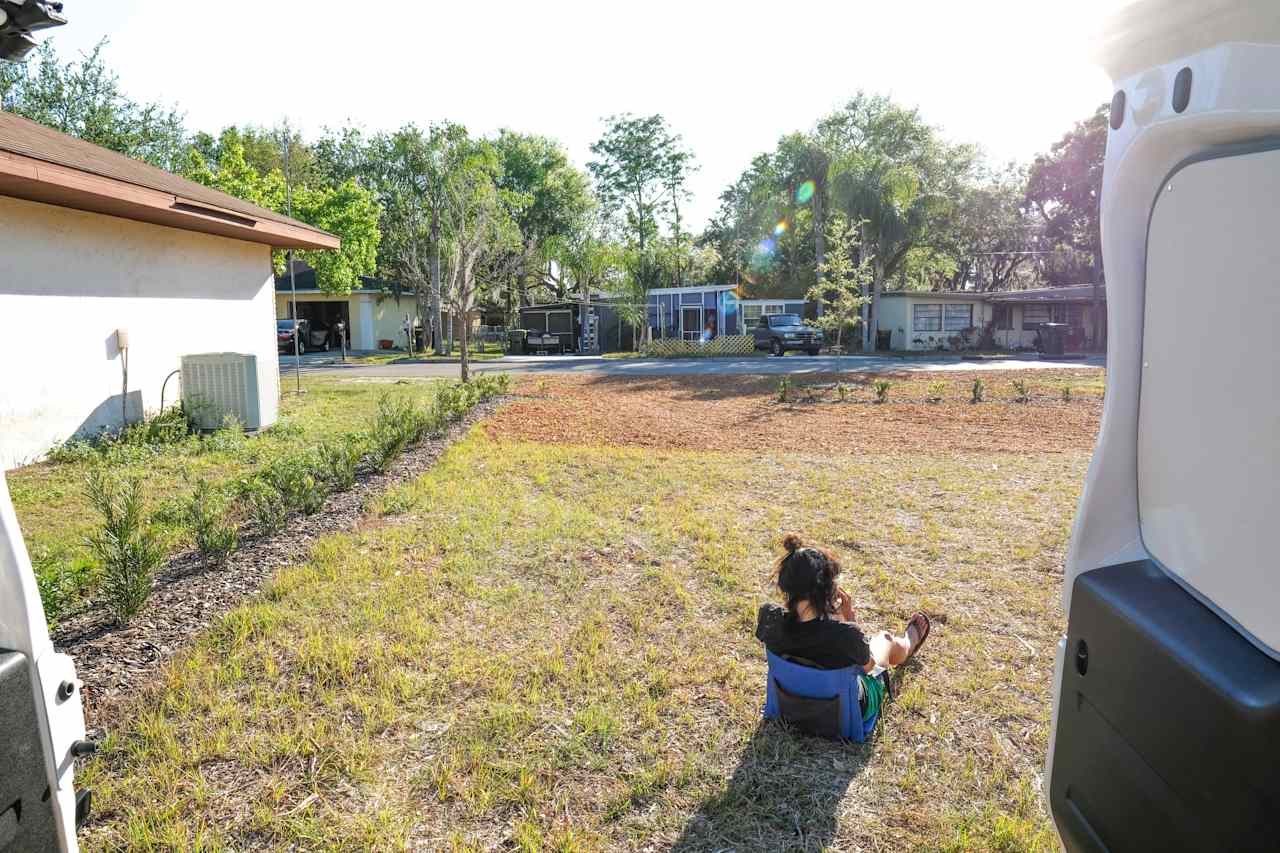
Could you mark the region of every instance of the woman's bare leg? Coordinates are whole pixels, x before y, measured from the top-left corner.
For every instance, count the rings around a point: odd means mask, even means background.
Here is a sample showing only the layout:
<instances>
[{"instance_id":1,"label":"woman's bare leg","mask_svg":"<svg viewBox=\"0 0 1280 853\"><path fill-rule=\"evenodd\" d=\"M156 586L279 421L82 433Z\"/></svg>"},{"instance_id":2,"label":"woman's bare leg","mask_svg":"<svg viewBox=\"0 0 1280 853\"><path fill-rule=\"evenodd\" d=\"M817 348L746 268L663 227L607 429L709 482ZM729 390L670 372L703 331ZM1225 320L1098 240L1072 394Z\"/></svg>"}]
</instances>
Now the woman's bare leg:
<instances>
[{"instance_id":1,"label":"woman's bare leg","mask_svg":"<svg viewBox=\"0 0 1280 853\"><path fill-rule=\"evenodd\" d=\"M908 624L903 635L895 636L888 631L881 631L871 636L868 641L872 658L865 668L868 672L877 665L887 669L902 665L921 641L919 628L914 624Z\"/></svg>"}]
</instances>

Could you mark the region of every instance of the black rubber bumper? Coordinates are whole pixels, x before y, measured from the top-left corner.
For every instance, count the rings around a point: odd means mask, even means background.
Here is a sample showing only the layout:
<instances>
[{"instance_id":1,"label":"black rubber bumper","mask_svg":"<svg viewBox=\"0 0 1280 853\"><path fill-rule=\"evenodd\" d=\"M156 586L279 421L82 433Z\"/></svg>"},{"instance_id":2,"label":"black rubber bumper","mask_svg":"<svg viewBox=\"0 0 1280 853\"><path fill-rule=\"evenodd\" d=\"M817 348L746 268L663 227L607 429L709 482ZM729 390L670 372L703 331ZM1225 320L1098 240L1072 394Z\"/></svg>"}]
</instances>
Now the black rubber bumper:
<instances>
[{"instance_id":1,"label":"black rubber bumper","mask_svg":"<svg viewBox=\"0 0 1280 853\"><path fill-rule=\"evenodd\" d=\"M1147 560L1094 570L1077 577L1073 591L1049 796L1054 819L1068 851L1280 851L1280 665Z\"/></svg>"}]
</instances>

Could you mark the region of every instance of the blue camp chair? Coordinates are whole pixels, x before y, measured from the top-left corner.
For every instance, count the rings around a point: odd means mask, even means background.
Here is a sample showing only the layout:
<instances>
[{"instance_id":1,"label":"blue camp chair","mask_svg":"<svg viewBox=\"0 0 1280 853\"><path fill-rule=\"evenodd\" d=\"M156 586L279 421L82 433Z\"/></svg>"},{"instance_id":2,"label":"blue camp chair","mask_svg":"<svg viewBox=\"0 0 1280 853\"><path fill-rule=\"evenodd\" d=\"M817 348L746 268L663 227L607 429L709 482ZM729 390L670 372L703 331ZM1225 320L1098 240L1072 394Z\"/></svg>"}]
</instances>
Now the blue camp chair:
<instances>
[{"instance_id":1,"label":"blue camp chair","mask_svg":"<svg viewBox=\"0 0 1280 853\"><path fill-rule=\"evenodd\" d=\"M764 717L770 719L780 719L807 733L833 739L841 738L861 743L873 732L878 720L878 713L864 722L859 698L859 667L825 670L801 665L767 652L768 676Z\"/></svg>"}]
</instances>

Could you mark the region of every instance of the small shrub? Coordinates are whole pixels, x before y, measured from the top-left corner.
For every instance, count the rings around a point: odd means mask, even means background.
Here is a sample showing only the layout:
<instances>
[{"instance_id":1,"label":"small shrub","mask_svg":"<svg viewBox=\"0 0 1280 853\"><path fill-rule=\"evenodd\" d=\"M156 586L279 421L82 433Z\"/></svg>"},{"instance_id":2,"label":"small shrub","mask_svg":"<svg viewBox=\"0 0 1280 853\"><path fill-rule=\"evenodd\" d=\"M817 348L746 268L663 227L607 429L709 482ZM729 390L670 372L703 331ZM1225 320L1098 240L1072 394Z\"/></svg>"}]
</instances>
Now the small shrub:
<instances>
[{"instance_id":1,"label":"small shrub","mask_svg":"<svg viewBox=\"0 0 1280 853\"><path fill-rule=\"evenodd\" d=\"M108 607L118 621L124 623L143 607L152 589L154 572L163 562L165 555L157 536L143 513L140 478L123 480L100 467L91 470L87 478L86 489L89 500L102 517L102 528L89 537L88 543L100 567L102 578L102 591Z\"/></svg>"},{"instance_id":2,"label":"small shrub","mask_svg":"<svg viewBox=\"0 0 1280 853\"><path fill-rule=\"evenodd\" d=\"M31 558L45 617L50 628L56 626L58 619L65 615L79 597L89 582L87 566L70 564L44 550L33 550Z\"/></svg>"},{"instance_id":3,"label":"small shrub","mask_svg":"<svg viewBox=\"0 0 1280 853\"><path fill-rule=\"evenodd\" d=\"M1069 403L1072 401L1072 386L1068 385L1063 385L1061 391L1062 402Z\"/></svg>"},{"instance_id":4,"label":"small shrub","mask_svg":"<svg viewBox=\"0 0 1280 853\"><path fill-rule=\"evenodd\" d=\"M1031 397L1030 386L1024 379L1017 379L1010 382L1014 391L1014 401L1020 403L1028 403Z\"/></svg>"},{"instance_id":5,"label":"small shrub","mask_svg":"<svg viewBox=\"0 0 1280 853\"><path fill-rule=\"evenodd\" d=\"M317 475L317 466L311 453L299 452L278 459L262 472L263 481L277 493L287 511L297 511L307 515L312 515L321 509L327 494L325 483Z\"/></svg>"},{"instance_id":6,"label":"small shrub","mask_svg":"<svg viewBox=\"0 0 1280 853\"><path fill-rule=\"evenodd\" d=\"M223 417L222 425L217 430L205 437L201 445L202 452L238 453L244 446L247 441L243 425L233 414L229 413Z\"/></svg>"},{"instance_id":7,"label":"small shrub","mask_svg":"<svg viewBox=\"0 0 1280 853\"><path fill-rule=\"evenodd\" d=\"M983 402L985 391L985 382L980 378L975 378L971 387L971 403L976 404Z\"/></svg>"},{"instance_id":8,"label":"small shrub","mask_svg":"<svg viewBox=\"0 0 1280 853\"><path fill-rule=\"evenodd\" d=\"M930 383L927 390L926 402L933 404L940 404L944 399L946 388L946 383L942 381Z\"/></svg>"},{"instance_id":9,"label":"small shrub","mask_svg":"<svg viewBox=\"0 0 1280 853\"><path fill-rule=\"evenodd\" d=\"M256 478L246 482L242 492L244 502L249 514L262 534L269 535L277 533L284 529L288 519L289 509L280 493L275 486L264 478Z\"/></svg>"},{"instance_id":10,"label":"small shrub","mask_svg":"<svg viewBox=\"0 0 1280 853\"><path fill-rule=\"evenodd\" d=\"M843 383L837 383L836 388L837 397L838 401L842 403L847 402L849 393L848 387Z\"/></svg>"},{"instance_id":11,"label":"small shrub","mask_svg":"<svg viewBox=\"0 0 1280 853\"><path fill-rule=\"evenodd\" d=\"M222 568L238 545L238 533L234 525L227 518L225 500L219 496L207 480L199 480L196 485L187 507L187 521L199 553L212 568Z\"/></svg>"},{"instance_id":12,"label":"small shrub","mask_svg":"<svg viewBox=\"0 0 1280 853\"><path fill-rule=\"evenodd\" d=\"M365 449L364 436L357 434L350 434L336 440L322 443L317 449L320 474L331 491L336 492L347 491L355 485L357 468L363 456Z\"/></svg>"},{"instance_id":13,"label":"small shrub","mask_svg":"<svg viewBox=\"0 0 1280 853\"><path fill-rule=\"evenodd\" d=\"M58 464L77 464L87 462L98 457L99 451L93 442L83 439L73 438L51 450L47 456L48 461Z\"/></svg>"},{"instance_id":14,"label":"small shrub","mask_svg":"<svg viewBox=\"0 0 1280 853\"><path fill-rule=\"evenodd\" d=\"M787 376L783 376L778 380L777 387L777 401L781 403L787 403L792 385L790 378Z\"/></svg>"},{"instance_id":15,"label":"small shrub","mask_svg":"<svg viewBox=\"0 0 1280 853\"><path fill-rule=\"evenodd\" d=\"M412 400L402 395L388 394L380 398L370 430L366 459L375 470L386 473L395 459L407 446L421 438L431 426L426 412L413 404Z\"/></svg>"},{"instance_id":16,"label":"small shrub","mask_svg":"<svg viewBox=\"0 0 1280 853\"><path fill-rule=\"evenodd\" d=\"M885 380L877 380L873 385L876 401L879 405L887 402L889 392L892 386L890 382Z\"/></svg>"}]
</instances>

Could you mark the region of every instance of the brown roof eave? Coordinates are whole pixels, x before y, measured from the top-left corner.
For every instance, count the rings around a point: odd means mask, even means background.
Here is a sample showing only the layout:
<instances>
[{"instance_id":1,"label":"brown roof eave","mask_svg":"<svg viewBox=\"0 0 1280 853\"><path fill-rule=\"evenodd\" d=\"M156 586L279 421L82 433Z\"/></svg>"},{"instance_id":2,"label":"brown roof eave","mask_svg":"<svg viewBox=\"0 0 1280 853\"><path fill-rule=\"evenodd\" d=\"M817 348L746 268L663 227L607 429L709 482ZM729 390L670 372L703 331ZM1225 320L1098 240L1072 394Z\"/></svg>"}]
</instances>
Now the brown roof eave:
<instances>
[{"instance_id":1,"label":"brown roof eave","mask_svg":"<svg viewBox=\"0 0 1280 853\"><path fill-rule=\"evenodd\" d=\"M320 230L262 218L173 194L0 149L0 194L42 203L263 244L278 248L313 249L336 249L341 246L339 238Z\"/></svg>"}]
</instances>

